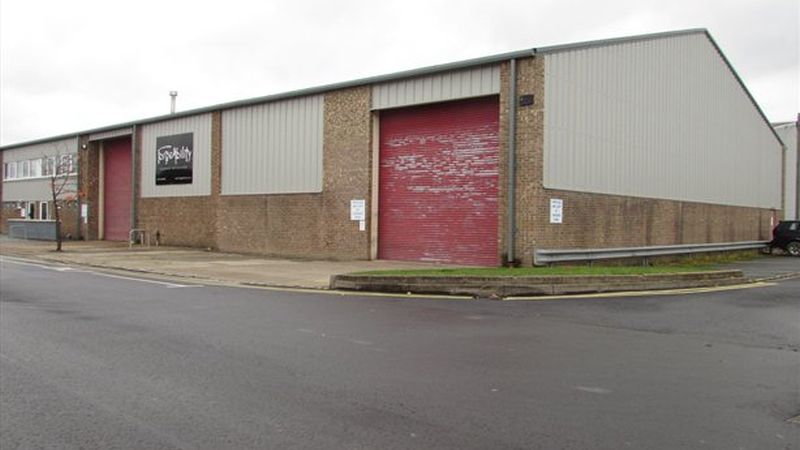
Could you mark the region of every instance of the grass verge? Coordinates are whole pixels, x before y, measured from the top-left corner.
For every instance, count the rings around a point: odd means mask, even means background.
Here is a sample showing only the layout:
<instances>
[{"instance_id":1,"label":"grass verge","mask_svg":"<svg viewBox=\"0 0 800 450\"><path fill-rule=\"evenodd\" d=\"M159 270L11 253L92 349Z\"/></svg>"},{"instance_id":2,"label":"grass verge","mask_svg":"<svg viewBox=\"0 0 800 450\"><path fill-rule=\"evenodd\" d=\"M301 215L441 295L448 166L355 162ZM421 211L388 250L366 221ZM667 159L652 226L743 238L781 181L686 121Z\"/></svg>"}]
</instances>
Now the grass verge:
<instances>
[{"instance_id":1,"label":"grass verge","mask_svg":"<svg viewBox=\"0 0 800 450\"><path fill-rule=\"evenodd\" d=\"M521 267L517 268L497 267L452 268L432 269L390 270L355 272L350 275L403 276L464 276L487 277L518 276L577 275L634 275L680 273L709 271L718 269L718 265L751 260L764 257L757 252L746 249L747 251L710 253L678 257L653 258L653 266L609 264L605 265L582 265L543 267Z\"/></svg>"},{"instance_id":2,"label":"grass verge","mask_svg":"<svg viewBox=\"0 0 800 450\"><path fill-rule=\"evenodd\" d=\"M712 265L671 265L646 267L642 266L588 266L531 267L511 268L502 267L480 268L416 269L410 270L389 270L356 272L351 275L403 276L463 276L486 277L519 276L575 275L632 275L692 272L714 270Z\"/></svg>"}]
</instances>

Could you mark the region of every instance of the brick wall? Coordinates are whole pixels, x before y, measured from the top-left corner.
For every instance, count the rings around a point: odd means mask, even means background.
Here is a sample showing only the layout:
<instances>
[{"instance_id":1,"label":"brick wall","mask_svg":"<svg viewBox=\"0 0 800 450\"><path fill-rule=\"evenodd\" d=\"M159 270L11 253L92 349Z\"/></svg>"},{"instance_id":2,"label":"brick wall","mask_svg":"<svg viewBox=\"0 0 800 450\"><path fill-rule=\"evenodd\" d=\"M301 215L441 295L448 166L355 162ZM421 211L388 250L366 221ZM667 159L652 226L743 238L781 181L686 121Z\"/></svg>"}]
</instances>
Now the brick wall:
<instances>
[{"instance_id":1,"label":"brick wall","mask_svg":"<svg viewBox=\"0 0 800 450\"><path fill-rule=\"evenodd\" d=\"M358 230L358 223L349 220L350 199L370 199L371 142L370 87L359 87L326 93L324 99L323 192L310 194L219 196L216 221L216 243L219 250L283 256L335 259L367 259L369 255L369 234ZM215 192L219 192L218 174L212 177ZM212 167L219 167L218 158L212 157Z\"/></svg>"},{"instance_id":2,"label":"brick wall","mask_svg":"<svg viewBox=\"0 0 800 450\"><path fill-rule=\"evenodd\" d=\"M540 57L518 61L518 95L534 94L534 105L518 109L517 138L516 238L515 247L516 257L528 266L532 261L532 251L535 247L548 248L612 247L754 240L769 240L771 210L696 203L555 190L543 188L544 72L544 60ZM508 64L504 64L501 78L501 129L503 150L507 156L507 120ZM550 198L558 198L564 201L563 224L549 224ZM506 193L504 186L501 201L501 223L505 227ZM505 228L500 238L505 253ZM501 187L506 183L505 173L501 173Z\"/></svg>"},{"instance_id":3,"label":"brick wall","mask_svg":"<svg viewBox=\"0 0 800 450\"><path fill-rule=\"evenodd\" d=\"M206 196L171 197L141 197L142 178L141 161L141 128L137 128L137 147L134 152L137 170L134 196L138 213L136 218L137 228L147 230L152 243L157 241L163 245L195 247L217 249L216 231L217 204L219 188L219 170L220 116L221 112L214 112L212 118L212 195Z\"/></svg>"},{"instance_id":4,"label":"brick wall","mask_svg":"<svg viewBox=\"0 0 800 450\"><path fill-rule=\"evenodd\" d=\"M359 231L357 222L349 221L350 199L370 199L371 144L370 87L361 87L330 92L325 95L323 158L323 193L221 196L221 112L212 114L212 194L204 197L137 198L139 227L154 233L159 230L162 244L211 248L223 251L281 256L335 259L367 259L369 255L369 231Z\"/></svg>"},{"instance_id":5,"label":"brick wall","mask_svg":"<svg viewBox=\"0 0 800 450\"><path fill-rule=\"evenodd\" d=\"M359 231L358 223L350 220L350 199L364 199L368 205L371 197L372 145L372 125L370 108L371 98L371 87L366 86L332 92L325 95L324 140L324 172L323 195L324 214L321 231L324 254L328 257L352 259L369 259L370 238L369 231ZM368 209L365 217L371 217ZM371 229L368 223L365 230Z\"/></svg>"},{"instance_id":6,"label":"brick wall","mask_svg":"<svg viewBox=\"0 0 800 450\"><path fill-rule=\"evenodd\" d=\"M198 247L213 247L213 223L209 220L213 213L209 197L200 197L144 198L138 198L138 221L137 228L142 228L149 231L151 239L155 239L157 231L161 244L168 245Z\"/></svg>"},{"instance_id":7,"label":"brick wall","mask_svg":"<svg viewBox=\"0 0 800 450\"><path fill-rule=\"evenodd\" d=\"M80 232L78 225L78 220L80 212L78 202L73 200L71 201L62 201L61 204L60 214L61 224L61 234L66 239L74 240L79 238ZM54 214L50 213L52 217L55 218Z\"/></svg>"},{"instance_id":8,"label":"brick wall","mask_svg":"<svg viewBox=\"0 0 800 450\"><path fill-rule=\"evenodd\" d=\"M87 240L95 240L99 238L99 185L100 167L99 142L88 142L88 136L83 136L79 139L82 145L79 152L80 170L80 176L79 189L82 202L88 205L89 214L87 223L82 225L82 237ZM87 148L82 148L84 143Z\"/></svg>"}]
</instances>

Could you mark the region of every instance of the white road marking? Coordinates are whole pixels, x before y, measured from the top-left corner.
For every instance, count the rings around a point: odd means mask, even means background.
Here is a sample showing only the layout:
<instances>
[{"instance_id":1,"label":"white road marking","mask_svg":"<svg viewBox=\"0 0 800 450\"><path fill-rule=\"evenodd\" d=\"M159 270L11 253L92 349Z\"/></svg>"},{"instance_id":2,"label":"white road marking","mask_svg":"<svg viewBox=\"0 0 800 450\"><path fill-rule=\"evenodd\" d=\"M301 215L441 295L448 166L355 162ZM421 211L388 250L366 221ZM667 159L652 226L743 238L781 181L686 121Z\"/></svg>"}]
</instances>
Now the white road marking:
<instances>
[{"instance_id":1,"label":"white road marking","mask_svg":"<svg viewBox=\"0 0 800 450\"><path fill-rule=\"evenodd\" d=\"M163 286L170 289L181 288L188 288L203 287L203 285L197 285L181 284L148 279L131 277L100 272L82 269L78 269L66 266L52 266L11 259L4 257L0 257L0 262L35 267L47 270L55 271L63 273L66 272L72 272L85 273L97 276L147 283Z\"/></svg>"},{"instance_id":2,"label":"white road marking","mask_svg":"<svg viewBox=\"0 0 800 450\"><path fill-rule=\"evenodd\" d=\"M609 394L612 392L611 390L599 387L576 386L575 386L575 389L585 392L597 394Z\"/></svg>"},{"instance_id":3,"label":"white road marking","mask_svg":"<svg viewBox=\"0 0 800 450\"><path fill-rule=\"evenodd\" d=\"M167 288L176 288L199 287L203 287L200 285L186 285L161 281L138 278L130 277L99 272L88 271L87 273L99 276L118 279L141 282L159 285L164 286Z\"/></svg>"},{"instance_id":4,"label":"white road marking","mask_svg":"<svg viewBox=\"0 0 800 450\"><path fill-rule=\"evenodd\" d=\"M706 293L766 287L773 286L777 283L759 282L753 283L712 287L675 289L667 290L633 291L612 292L589 294L559 295L525 296L503 298L503 301L539 300L581 299L602 298L662 296Z\"/></svg>"},{"instance_id":5,"label":"white road marking","mask_svg":"<svg viewBox=\"0 0 800 450\"><path fill-rule=\"evenodd\" d=\"M318 332L314 330L303 328L297 328L295 331L308 334L318 337L332 339L337 341L350 343L359 345L367 347L371 350L380 352L384 352L386 350L378 347L374 347L372 342L351 338L337 336L333 335L329 335L326 333Z\"/></svg>"},{"instance_id":6,"label":"white road marking","mask_svg":"<svg viewBox=\"0 0 800 450\"><path fill-rule=\"evenodd\" d=\"M370 342L356 339L346 339L350 342L361 345L369 346L374 345Z\"/></svg>"}]
</instances>

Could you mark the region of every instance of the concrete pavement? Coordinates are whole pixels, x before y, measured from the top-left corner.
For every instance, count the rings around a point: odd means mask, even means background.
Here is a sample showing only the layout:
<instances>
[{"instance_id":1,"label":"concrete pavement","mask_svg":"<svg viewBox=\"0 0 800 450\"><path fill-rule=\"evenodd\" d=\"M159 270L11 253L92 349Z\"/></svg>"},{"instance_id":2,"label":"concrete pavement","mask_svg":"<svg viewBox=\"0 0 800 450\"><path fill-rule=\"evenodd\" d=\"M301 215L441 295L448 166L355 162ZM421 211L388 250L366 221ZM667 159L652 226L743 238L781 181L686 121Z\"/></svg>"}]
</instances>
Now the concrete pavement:
<instances>
[{"instance_id":1,"label":"concrete pavement","mask_svg":"<svg viewBox=\"0 0 800 450\"><path fill-rule=\"evenodd\" d=\"M55 244L51 242L22 240L0 236L0 255L12 256L54 262L161 275L208 280L222 283L317 289L327 289L332 275L360 271L399 269L415 269L455 267L441 264L392 261L342 261L289 259L206 251L199 249L176 247L135 247L130 250L126 243L102 241L64 241L63 252L54 252Z\"/></svg>"},{"instance_id":2,"label":"concrete pavement","mask_svg":"<svg viewBox=\"0 0 800 450\"><path fill-rule=\"evenodd\" d=\"M415 269L455 267L441 264L393 261L342 261L271 258L263 256L226 253L179 247L135 247L130 249L126 243L101 241L65 241L63 253L54 252L54 242L19 240L0 235L0 255L14 256L53 262L201 280L226 284L319 289L329 289L331 276L353 272L394 269ZM778 255L718 266L718 270L742 270L745 278L750 280L777 279L800 276L800 258ZM665 288L660 285L653 285L652 289ZM648 289L638 285L634 290Z\"/></svg>"}]
</instances>

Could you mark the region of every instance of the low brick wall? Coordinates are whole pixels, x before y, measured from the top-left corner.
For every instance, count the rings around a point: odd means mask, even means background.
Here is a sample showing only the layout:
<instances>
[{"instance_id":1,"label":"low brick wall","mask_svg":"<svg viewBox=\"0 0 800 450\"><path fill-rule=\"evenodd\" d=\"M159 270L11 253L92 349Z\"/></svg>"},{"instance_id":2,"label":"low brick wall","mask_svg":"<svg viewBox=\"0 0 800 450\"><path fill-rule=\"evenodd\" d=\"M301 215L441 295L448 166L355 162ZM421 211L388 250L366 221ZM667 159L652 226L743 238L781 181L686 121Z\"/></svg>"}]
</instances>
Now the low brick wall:
<instances>
[{"instance_id":1,"label":"low brick wall","mask_svg":"<svg viewBox=\"0 0 800 450\"><path fill-rule=\"evenodd\" d=\"M469 295L480 297L500 297L534 295L554 295L686 288L728 285L745 281L742 271L737 270L665 274L597 276L536 276L514 277L403 276L335 275L331 280L331 289L378 292L428 294Z\"/></svg>"}]
</instances>

